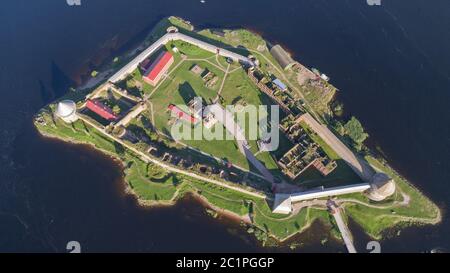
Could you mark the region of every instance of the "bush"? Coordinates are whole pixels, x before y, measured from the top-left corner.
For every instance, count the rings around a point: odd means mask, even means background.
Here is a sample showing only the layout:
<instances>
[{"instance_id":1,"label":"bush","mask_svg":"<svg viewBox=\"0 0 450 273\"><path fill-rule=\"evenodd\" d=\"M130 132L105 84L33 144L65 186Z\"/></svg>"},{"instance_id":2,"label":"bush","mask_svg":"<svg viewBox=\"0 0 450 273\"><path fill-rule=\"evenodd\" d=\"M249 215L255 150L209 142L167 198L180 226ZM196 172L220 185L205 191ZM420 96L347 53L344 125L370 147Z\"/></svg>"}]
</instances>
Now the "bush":
<instances>
[{"instance_id":1,"label":"bush","mask_svg":"<svg viewBox=\"0 0 450 273\"><path fill-rule=\"evenodd\" d=\"M334 115L339 117L343 115L344 111L344 105L342 103L338 102L334 103L332 107L332 112L333 110Z\"/></svg>"},{"instance_id":2,"label":"bush","mask_svg":"<svg viewBox=\"0 0 450 273\"><path fill-rule=\"evenodd\" d=\"M112 109L112 110L115 115L119 115L121 113L121 109L118 105L114 105Z\"/></svg>"},{"instance_id":3,"label":"bush","mask_svg":"<svg viewBox=\"0 0 450 273\"><path fill-rule=\"evenodd\" d=\"M333 122L332 126L335 131L342 136L346 133L345 130L345 129L341 122L337 121Z\"/></svg>"},{"instance_id":4,"label":"bush","mask_svg":"<svg viewBox=\"0 0 450 273\"><path fill-rule=\"evenodd\" d=\"M345 132L359 147L363 143L368 136L361 124L355 117L353 117L345 124L344 129L345 127Z\"/></svg>"}]
</instances>

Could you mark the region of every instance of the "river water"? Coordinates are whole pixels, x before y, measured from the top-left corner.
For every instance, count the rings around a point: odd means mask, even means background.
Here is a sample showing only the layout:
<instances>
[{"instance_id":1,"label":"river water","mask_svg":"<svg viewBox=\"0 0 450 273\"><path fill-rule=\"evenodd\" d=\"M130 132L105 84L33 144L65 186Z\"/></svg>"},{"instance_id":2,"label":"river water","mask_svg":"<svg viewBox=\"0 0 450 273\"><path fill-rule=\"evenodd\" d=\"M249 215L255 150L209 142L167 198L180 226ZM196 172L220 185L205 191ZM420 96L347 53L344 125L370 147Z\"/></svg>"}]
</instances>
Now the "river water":
<instances>
[{"instance_id":1,"label":"river water","mask_svg":"<svg viewBox=\"0 0 450 273\"><path fill-rule=\"evenodd\" d=\"M447 213L450 193L450 108L450 30L449 1L383 0L381 7L368 6L364 0L238 1L207 0L205 4L195 0L158 1L81 0L81 7L68 6L65 0L7 0L0 6L0 89L4 103L0 109L0 178L0 251L15 251L64 252L67 241L78 240L84 251L166 252L213 251L290 251L288 247L263 248L236 223L209 217L197 202L186 198L173 207L152 209L140 208L133 197L124 193L121 164L85 146L69 144L40 137L32 125L32 115L42 106L60 96L87 72L107 58L111 58L136 45L160 18L171 15L180 16L201 27L247 27L257 32L273 43L282 43L303 64L321 69L340 90L338 97L345 105L346 115L358 116L370 134L370 146L379 148L397 170L437 203L445 211L442 225L407 228L399 234L393 230L389 239L382 242L382 251L395 252L399 251L422 252L438 247L450 249L450 224ZM292 240L304 245L294 251L343 252L346 248L328 237L325 227L316 223L308 232ZM368 239L356 225L352 225L359 251L364 251Z\"/></svg>"}]
</instances>

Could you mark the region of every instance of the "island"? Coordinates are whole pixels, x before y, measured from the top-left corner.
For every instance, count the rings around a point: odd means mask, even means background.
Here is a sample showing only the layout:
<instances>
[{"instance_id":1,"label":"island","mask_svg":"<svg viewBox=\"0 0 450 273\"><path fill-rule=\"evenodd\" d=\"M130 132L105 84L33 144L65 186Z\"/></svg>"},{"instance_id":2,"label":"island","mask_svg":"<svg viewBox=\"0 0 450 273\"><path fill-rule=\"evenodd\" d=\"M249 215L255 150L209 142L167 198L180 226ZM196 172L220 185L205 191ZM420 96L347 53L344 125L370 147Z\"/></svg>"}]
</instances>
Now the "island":
<instances>
[{"instance_id":1,"label":"island","mask_svg":"<svg viewBox=\"0 0 450 273\"><path fill-rule=\"evenodd\" d=\"M44 107L35 115L34 123L39 132L44 136L81 144L88 144L122 162L128 191L136 196L142 206L168 206L187 195L193 196L205 205L207 213L214 217L223 215L239 221L246 230L265 245L283 242L304 231L315 221L320 221L329 228L333 236L345 243L349 252L356 252L348 225L350 217L372 238L381 239L387 230L398 229L410 225L436 224L441 221L441 210L416 188L389 166L383 158L364 145L367 134L357 118L342 119L343 105L335 101L336 88L330 83L330 78L316 69L309 69L297 61L280 45L272 45L260 36L246 29L196 29L189 21L173 16L161 20L138 48L118 57L91 74L92 78L81 87L71 89L64 96ZM265 134L249 137L250 127L259 124L260 120L238 123L233 115L252 106L276 106L278 121L267 126L278 135L277 147L272 147L272 139ZM174 126L218 133L223 139L189 138L178 138L173 135ZM262 118L271 119L274 114L268 110Z\"/></svg>"}]
</instances>

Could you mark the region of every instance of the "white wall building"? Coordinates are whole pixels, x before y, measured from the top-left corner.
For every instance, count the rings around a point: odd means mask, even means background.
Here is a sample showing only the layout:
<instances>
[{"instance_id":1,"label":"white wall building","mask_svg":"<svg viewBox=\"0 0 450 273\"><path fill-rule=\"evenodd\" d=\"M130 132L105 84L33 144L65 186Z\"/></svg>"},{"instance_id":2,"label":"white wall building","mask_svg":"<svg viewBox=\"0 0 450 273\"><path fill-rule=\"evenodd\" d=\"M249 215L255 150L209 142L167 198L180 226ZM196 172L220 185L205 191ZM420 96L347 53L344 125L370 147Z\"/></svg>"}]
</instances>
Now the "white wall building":
<instances>
[{"instance_id":1,"label":"white wall building","mask_svg":"<svg viewBox=\"0 0 450 273\"><path fill-rule=\"evenodd\" d=\"M364 192L370 188L370 183L361 183L359 184L351 185L336 187L328 188L326 189L322 188L301 192L289 194L276 194L273 209L273 213L288 214L292 212L292 203L303 201L333 196L346 194L358 192Z\"/></svg>"}]
</instances>

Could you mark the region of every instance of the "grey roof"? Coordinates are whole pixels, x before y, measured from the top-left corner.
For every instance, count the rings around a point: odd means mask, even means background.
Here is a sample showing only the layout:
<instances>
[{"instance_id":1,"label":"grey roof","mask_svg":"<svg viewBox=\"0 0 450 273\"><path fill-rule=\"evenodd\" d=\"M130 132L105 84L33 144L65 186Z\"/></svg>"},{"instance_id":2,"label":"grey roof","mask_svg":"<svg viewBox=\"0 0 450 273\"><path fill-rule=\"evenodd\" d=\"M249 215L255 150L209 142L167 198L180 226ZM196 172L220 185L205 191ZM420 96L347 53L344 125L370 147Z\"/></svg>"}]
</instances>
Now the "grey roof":
<instances>
[{"instance_id":1,"label":"grey roof","mask_svg":"<svg viewBox=\"0 0 450 273\"><path fill-rule=\"evenodd\" d=\"M279 45L274 45L270 50L271 55L274 57L282 68L285 69L292 65L296 63L288 53Z\"/></svg>"}]
</instances>

